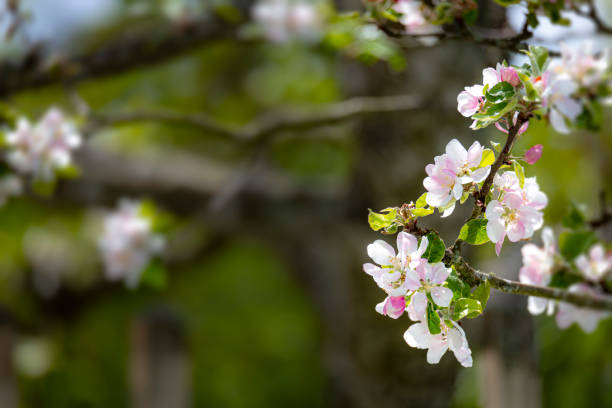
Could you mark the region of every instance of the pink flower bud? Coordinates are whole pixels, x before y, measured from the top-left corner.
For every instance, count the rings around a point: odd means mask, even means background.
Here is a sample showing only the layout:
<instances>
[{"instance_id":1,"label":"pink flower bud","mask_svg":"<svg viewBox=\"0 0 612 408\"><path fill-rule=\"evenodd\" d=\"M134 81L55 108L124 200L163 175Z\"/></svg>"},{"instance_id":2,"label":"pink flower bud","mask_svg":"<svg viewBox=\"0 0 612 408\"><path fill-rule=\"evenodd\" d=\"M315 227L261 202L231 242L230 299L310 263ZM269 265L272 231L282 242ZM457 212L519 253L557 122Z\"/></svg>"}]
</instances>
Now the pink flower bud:
<instances>
[{"instance_id":1,"label":"pink flower bud","mask_svg":"<svg viewBox=\"0 0 612 408\"><path fill-rule=\"evenodd\" d=\"M534 164L541 158L542 154L543 146L541 144L535 145L525 152L525 160L528 164L532 165Z\"/></svg>"}]
</instances>

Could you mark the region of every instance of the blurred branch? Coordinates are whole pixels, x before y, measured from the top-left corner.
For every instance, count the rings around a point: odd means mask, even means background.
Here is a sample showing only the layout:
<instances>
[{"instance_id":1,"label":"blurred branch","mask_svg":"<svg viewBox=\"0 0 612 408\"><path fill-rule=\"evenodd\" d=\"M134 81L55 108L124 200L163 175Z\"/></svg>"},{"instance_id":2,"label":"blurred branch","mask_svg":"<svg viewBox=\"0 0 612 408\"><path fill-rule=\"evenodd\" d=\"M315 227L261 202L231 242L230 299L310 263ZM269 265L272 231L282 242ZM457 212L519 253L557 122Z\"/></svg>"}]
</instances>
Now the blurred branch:
<instances>
[{"instance_id":1,"label":"blurred branch","mask_svg":"<svg viewBox=\"0 0 612 408\"><path fill-rule=\"evenodd\" d=\"M400 95L396 96L372 97L358 97L339 102L321 106L313 112L279 111L261 117L242 127L238 127L225 125L202 113L192 114L160 110L107 113L93 113L90 122L86 127L87 134L101 127L144 121L153 121L195 127L212 134L250 143L263 143L270 135L287 130L300 130L337 123L364 114L405 111L417 109L423 106L420 98L414 95Z\"/></svg>"},{"instance_id":2,"label":"blurred branch","mask_svg":"<svg viewBox=\"0 0 612 408\"><path fill-rule=\"evenodd\" d=\"M525 284L518 282L498 277L492 273L481 272L475 269L464 260L459 254L460 248L446 250L445 264L449 265L453 265L462 278L470 285L475 286L487 280L492 287L505 293L516 294L527 296L533 296L561 301L573 304L577 306L603 310L612 311L612 296L606 295L596 296L574 293L562 289Z\"/></svg>"},{"instance_id":3,"label":"blurred branch","mask_svg":"<svg viewBox=\"0 0 612 408\"><path fill-rule=\"evenodd\" d=\"M195 48L211 40L231 37L234 33L233 26L211 16L201 19L157 28L155 32L132 32L114 40L89 54L70 58L44 58L40 55L42 47L35 47L29 56L19 63L13 63L5 61L0 64L0 97L5 97L16 92L46 85L114 74L127 70L140 67L168 59Z\"/></svg>"}]
</instances>

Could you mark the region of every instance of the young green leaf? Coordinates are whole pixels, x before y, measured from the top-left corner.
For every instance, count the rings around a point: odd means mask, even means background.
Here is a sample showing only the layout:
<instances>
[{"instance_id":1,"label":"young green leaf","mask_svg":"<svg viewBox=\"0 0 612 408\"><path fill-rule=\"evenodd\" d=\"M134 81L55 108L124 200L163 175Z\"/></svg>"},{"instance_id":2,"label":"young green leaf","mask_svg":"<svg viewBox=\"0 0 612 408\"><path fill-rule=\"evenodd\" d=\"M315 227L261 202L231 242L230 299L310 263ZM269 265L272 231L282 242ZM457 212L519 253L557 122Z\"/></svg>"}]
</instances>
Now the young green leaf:
<instances>
[{"instance_id":1,"label":"young green leaf","mask_svg":"<svg viewBox=\"0 0 612 408\"><path fill-rule=\"evenodd\" d=\"M426 201L427 193L425 192L419 197L415 203L416 208L422 208L426 206L427 205Z\"/></svg>"},{"instance_id":2,"label":"young green leaf","mask_svg":"<svg viewBox=\"0 0 612 408\"><path fill-rule=\"evenodd\" d=\"M461 279L460 279L456 273L453 269L446 282L448 287L453 293L453 300L461 298L470 296L470 286Z\"/></svg>"},{"instance_id":3,"label":"young green leaf","mask_svg":"<svg viewBox=\"0 0 612 408\"><path fill-rule=\"evenodd\" d=\"M383 229L387 232L393 233L397 231L397 227L396 223L397 217L397 208L386 208L379 213L369 210L368 221L371 228L375 231Z\"/></svg>"},{"instance_id":4,"label":"young green leaf","mask_svg":"<svg viewBox=\"0 0 612 408\"><path fill-rule=\"evenodd\" d=\"M486 227L488 220L484 219L473 219L464 224L460 231L459 237L458 238L472 245L481 245L489 241L489 238L487 234Z\"/></svg>"},{"instance_id":5,"label":"young green leaf","mask_svg":"<svg viewBox=\"0 0 612 408\"><path fill-rule=\"evenodd\" d=\"M474 299L479 301L484 311L490 295L490 285L487 279L485 281L475 288L473 292L471 293L470 298Z\"/></svg>"},{"instance_id":6,"label":"young green leaf","mask_svg":"<svg viewBox=\"0 0 612 408\"><path fill-rule=\"evenodd\" d=\"M466 298L461 298L456 301L453 305L453 320L457 321L463 318L474 318L481 314L483 309L481 304L478 300L474 299Z\"/></svg>"},{"instance_id":7,"label":"young green leaf","mask_svg":"<svg viewBox=\"0 0 612 408\"><path fill-rule=\"evenodd\" d=\"M484 149L483 152L481 161L479 167L484 167L489 166L493 164L495 160L495 156L492 150L490 149Z\"/></svg>"},{"instance_id":8,"label":"young green leaf","mask_svg":"<svg viewBox=\"0 0 612 408\"><path fill-rule=\"evenodd\" d=\"M440 262L443 258L446 250L445 245L442 239L434 232L429 232L426 236L428 240L428 245L423 255L424 258L428 259L429 263L435 263Z\"/></svg>"},{"instance_id":9,"label":"young green leaf","mask_svg":"<svg viewBox=\"0 0 612 408\"><path fill-rule=\"evenodd\" d=\"M573 261L578 255L587 251L597 240L596 235L591 231L583 231L579 232L564 232L559 237L559 244L560 252L567 261Z\"/></svg>"}]
</instances>

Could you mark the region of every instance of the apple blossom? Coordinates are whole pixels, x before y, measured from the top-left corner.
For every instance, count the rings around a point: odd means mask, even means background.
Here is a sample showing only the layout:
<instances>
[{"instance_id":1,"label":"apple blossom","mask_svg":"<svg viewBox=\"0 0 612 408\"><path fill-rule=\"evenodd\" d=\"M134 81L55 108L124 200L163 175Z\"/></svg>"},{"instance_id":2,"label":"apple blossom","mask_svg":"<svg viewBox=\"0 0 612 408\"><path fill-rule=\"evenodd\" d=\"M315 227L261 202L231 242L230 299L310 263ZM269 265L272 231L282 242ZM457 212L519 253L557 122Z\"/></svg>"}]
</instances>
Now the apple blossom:
<instances>
[{"instance_id":1,"label":"apple blossom","mask_svg":"<svg viewBox=\"0 0 612 408\"><path fill-rule=\"evenodd\" d=\"M160 253L166 244L163 236L153 233L151 220L141 214L142 203L129 200L122 200L119 204L119 208L105 217L103 225L103 232L98 241L98 245L105 267L106 277L110 280L116 280L123 279L128 287L133 288L138 285L142 271L150 261L153 255Z\"/></svg>"},{"instance_id":2,"label":"apple blossom","mask_svg":"<svg viewBox=\"0 0 612 408\"><path fill-rule=\"evenodd\" d=\"M367 250L368 254L377 265L367 263L363 265L364 271L373 277L376 283L391 296L404 296L408 290L408 285L406 281L406 270L415 268L426 260L421 258L428 245L428 241L427 237L423 237L419 246L415 236L406 232L401 231L397 237L397 242L398 252L396 256L395 249L383 240L377 240L373 243L367 246Z\"/></svg>"},{"instance_id":3,"label":"apple blossom","mask_svg":"<svg viewBox=\"0 0 612 408\"><path fill-rule=\"evenodd\" d=\"M469 117L473 115L479 111L481 107L484 100L483 87L482 85L474 85L470 87L465 87L465 90L460 93L457 98L458 107L458 111L465 117Z\"/></svg>"},{"instance_id":4,"label":"apple blossom","mask_svg":"<svg viewBox=\"0 0 612 408\"><path fill-rule=\"evenodd\" d=\"M569 129L566 123L566 119L573 122L582 111L582 107L580 103L573 98L573 94L578 90L578 84L573 80L565 75L557 75L553 70L548 70L539 77L534 80L534 85L539 89L541 94L542 106L548 110L550 122L554 129L561 133L569 133Z\"/></svg>"},{"instance_id":5,"label":"apple blossom","mask_svg":"<svg viewBox=\"0 0 612 408\"><path fill-rule=\"evenodd\" d=\"M518 196L525 205L535 208L537 210L541 210L547 206L548 200L546 194L541 191L535 177L525 177L523 188L521 188L519 180L515 172L511 171L507 171L501 174L499 172L495 175L493 184L496 191L501 195L506 195L510 194Z\"/></svg>"},{"instance_id":6,"label":"apple blossom","mask_svg":"<svg viewBox=\"0 0 612 408\"><path fill-rule=\"evenodd\" d=\"M467 341L464 331L458 323L451 321L441 323L441 333L433 335L429 332L428 326L426 322L421 321L410 326L404 335L405 342L412 347L428 350L427 355L427 362L431 364L437 364L449 348L452 351L460 364L465 367L472 367L472 354Z\"/></svg>"},{"instance_id":7,"label":"apple blossom","mask_svg":"<svg viewBox=\"0 0 612 408\"><path fill-rule=\"evenodd\" d=\"M404 312L406 308L406 298L403 296L388 296L385 300L377 305L375 309L379 313L390 317L396 319L400 317Z\"/></svg>"},{"instance_id":8,"label":"apple blossom","mask_svg":"<svg viewBox=\"0 0 612 408\"><path fill-rule=\"evenodd\" d=\"M609 316L611 313L576 306L565 302L559 302L556 318L557 325L562 329L566 329L574 323L576 323L587 333L593 332L596 328L600 320ZM594 297L599 297L600 293L595 289L584 283L577 283L570 286L567 290L571 293L578 293L588 295Z\"/></svg>"},{"instance_id":9,"label":"apple blossom","mask_svg":"<svg viewBox=\"0 0 612 408\"><path fill-rule=\"evenodd\" d=\"M561 44L561 58L553 60L551 64L551 70L558 74L565 74L581 86L586 88L593 89L608 78L608 73L610 66L609 50L605 49L598 55L593 52L593 42L588 42L577 47L571 47L564 43Z\"/></svg>"},{"instance_id":10,"label":"apple blossom","mask_svg":"<svg viewBox=\"0 0 612 408\"><path fill-rule=\"evenodd\" d=\"M427 20L422 11L422 5L419 1L413 0L399 0L391 7L397 12L401 13L402 15L399 20L401 24L405 27L406 32L410 34L433 34L441 31L440 27L433 25Z\"/></svg>"},{"instance_id":11,"label":"apple blossom","mask_svg":"<svg viewBox=\"0 0 612 408\"><path fill-rule=\"evenodd\" d=\"M531 165L535 164L540 159L542 155L543 147L541 144L537 144L532 147L526 151L524 157L526 162Z\"/></svg>"},{"instance_id":12,"label":"apple blossom","mask_svg":"<svg viewBox=\"0 0 612 408\"><path fill-rule=\"evenodd\" d=\"M543 223L543 218L542 213L535 208L525 203L518 194L506 194L500 201L496 200L492 200L487 206L485 215L488 220L486 227L487 234L489 238L495 245L496 254L499 255L506 235L511 242L516 242L520 240L529 238L533 235L534 231L540 229Z\"/></svg>"},{"instance_id":13,"label":"apple blossom","mask_svg":"<svg viewBox=\"0 0 612 408\"><path fill-rule=\"evenodd\" d=\"M20 173L29 174L44 181L51 181L55 176L55 171L68 167L72 161L71 152L80 146L82 140L73 123L67 120L59 109L51 108L38 123L32 126L26 118L19 118L16 129L7 133L5 139L9 151L6 157L8 163Z\"/></svg>"},{"instance_id":14,"label":"apple blossom","mask_svg":"<svg viewBox=\"0 0 612 408\"><path fill-rule=\"evenodd\" d=\"M484 148L476 140L467 151L457 139L453 139L446 145L446 154L434 157L434 164L428 164L425 169L428 176L423 180L423 184L427 191L426 201L429 206L446 209L443 216L449 216L454 209L454 202L462 197L464 190L463 185L482 182L488 175L490 171L490 166L480 167Z\"/></svg>"},{"instance_id":15,"label":"apple blossom","mask_svg":"<svg viewBox=\"0 0 612 408\"><path fill-rule=\"evenodd\" d=\"M588 258L584 253L575 259L575 264L586 279L593 282L600 282L612 268L612 251L606 253L606 252L601 244L597 244L590 248Z\"/></svg>"},{"instance_id":16,"label":"apple blossom","mask_svg":"<svg viewBox=\"0 0 612 408\"><path fill-rule=\"evenodd\" d=\"M450 268L446 268L442 262L431 264L426 262L422 262L414 269L407 270L405 279L407 288L413 291L422 291L425 293L430 294L435 304L441 307L449 307L453 294L449 288L442 286L450 274Z\"/></svg>"},{"instance_id":17,"label":"apple blossom","mask_svg":"<svg viewBox=\"0 0 612 408\"><path fill-rule=\"evenodd\" d=\"M523 265L520 270L519 275L519 279L522 283L541 286L547 286L551 281L555 264L556 248L552 229L545 227L542 232L543 248L538 247L530 243L523 246L521 250L523 261ZM528 296L528 310L531 314L536 315L541 314L544 310L548 309L548 314L552 314L554 306L554 302L544 298Z\"/></svg>"},{"instance_id":18,"label":"apple blossom","mask_svg":"<svg viewBox=\"0 0 612 408\"><path fill-rule=\"evenodd\" d=\"M514 87L516 87L520 84L520 80L516 69L512 67L508 67L498 63L496 68L485 68L482 73L483 75L483 84L488 86L490 88L497 84L501 82L507 82Z\"/></svg>"}]
</instances>

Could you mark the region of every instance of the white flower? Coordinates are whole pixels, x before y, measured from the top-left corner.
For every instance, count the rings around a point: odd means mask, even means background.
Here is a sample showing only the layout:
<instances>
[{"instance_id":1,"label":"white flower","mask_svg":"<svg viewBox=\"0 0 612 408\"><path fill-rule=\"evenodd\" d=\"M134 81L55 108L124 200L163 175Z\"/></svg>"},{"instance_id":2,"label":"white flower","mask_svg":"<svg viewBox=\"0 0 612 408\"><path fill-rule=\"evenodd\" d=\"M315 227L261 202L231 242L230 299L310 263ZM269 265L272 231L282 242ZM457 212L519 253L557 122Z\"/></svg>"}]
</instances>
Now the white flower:
<instances>
[{"instance_id":1,"label":"white flower","mask_svg":"<svg viewBox=\"0 0 612 408\"><path fill-rule=\"evenodd\" d=\"M397 235L397 243L398 251L397 256L393 248L383 240L377 240L373 243L368 245L367 250L368 254L377 265L367 263L363 265L364 271L373 277L376 283L391 296L403 296L407 293L408 289L406 281L406 271L410 268L414 269L419 265L427 260L422 260L422 255L425 251L428 245L428 241L427 237L423 237L419 246L415 236L402 231Z\"/></svg>"},{"instance_id":2,"label":"white flower","mask_svg":"<svg viewBox=\"0 0 612 408\"><path fill-rule=\"evenodd\" d=\"M103 233L99 239L98 244L105 267L106 276L110 280L124 279L128 287L133 288L138 285L142 271L150 261L153 255L160 253L165 244L163 237L153 233L150 219L141 215L141 203L128 200L121 200L118 211L108 214L104 220Z\"/></svg>"},{"instance_id":3,"label":"white flower","mask_svg":"<svg viewBox=\"0 0 612 408\"><path fill-rule=\"evenodd\" d=\"M612 252L606 253L602 245L598 244L592 247L589 251L589 257L583 254L582 254L576 258L575 263L586 279L595 282L601 281L612 268Z\"/></svg>"},{"instance_id":4,"label":"white flower","mask_svg":"<svg viewBox=\"0 0 612 408\"><path fill-rule=\"evenodd\" d=\"M520 270L519 279L522 283L541 286L547 286L550 282L552 277L556 252L556 247L552 230L547 227L543 229L542 236L544 247L540 248L533 244L527 244L522 247L523 266ZM530 296L528 299L528 310L531 314L536 315L540 314L545 310L552 314L554 307L554 301L538 297Z\"/></svg>"},{"instance_id":5,"label":"white flower","mask_svg":"<svg viewBox=\"0 0 612 408\"><path fill-rule=\"evenodd\" d=\"M453 352L456 358L463 367L472 367L472 355L466 338L465 333L458 323L452 321L450 327L443 322L441 324L441 333L434 335L430 333L426 322L421 322L411 325L404 335L405 341L412 347L428 350L427 355L427 362L431 364L437 364L449 348Z\"/></svg>"},{"instance_id":6,"label":"white flower","mask_svg":"<svg viewBox=\"0 0 612 408\"><path fill-rule=\"evenodd\" d=\"M578 84L572 79L565 75L559 75L548 69L542 76L534 81L534 85L540 89L541 94L542 106L548 110L550 122L554 129L561 133L569 133L569 129L566 123L566 119L573 123L582 111L582 106L573 96L578 89Z\"/></svg>"},{"instance_id":7,"label":"white flower","mask_svg":"<svg viewBox=\"0 0 612 408\"><path fill-rule=\"evenodd\" d=\"M442 286L450 274L450 268L446 268L444 264L440 262L433 264L423 262L414 270L408 270L406 273L406 284L408 289L414 291L421 291L430 294L434 302L441 307L449 307L453 294L449 288ZM424 296L418 299L423 299Z\"/></svg>"},{"instance_id":8,"label":"white flower","mask_svg":"<svg viewBox=\"0 0 612 408\"><path fill-rule=\"evenodd\" d=\"M73 123L67 120L59 109L52 107L36 125L32 126L26 118L19 118L16 129L7 133L5 140L8 146L7 161L17 171L24 174L28 174L45 181L53 180L56 170L65 168L72 163L72 151L81 145L81 137Z\"/></svg>"},{"instance_id":9,"label":"white flower","mask_svg":"<svg viewBox=\"0 0 612 408\"><path fill-rule=\"evenodd\" d=\"M402 25L404 25L406 32L410 34L434 34L441 31L440 27L432 24L426 19L422 12L422 6L420 2L413 0L399 0L392 6L393 10L402 14L399 20Z\"/></svg>"},{"instance_id":10,"label":"white flower","mask_svg":"<svg viewBox=\"0 0 612 408\"><path fill-rule=\"evenodd\" d=\"M464 190L463 184L479 183L487 177L490 171L490 166L480 167L484 148L476 140L467 151L457 139L453 139L447 144L445 154L434 157L434 164L428 164L425 169L428 176L423 180L423 184L427 191L426 201L429 206L445 209L443 217L451 214L454 209L454 202L462 197Z\"/></svg>"}]
</instances>

